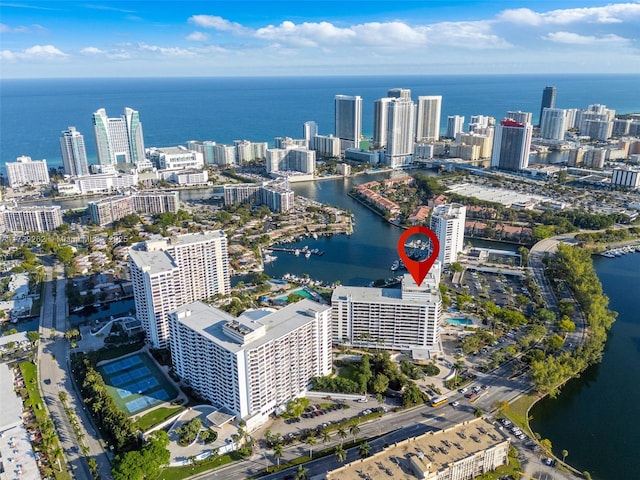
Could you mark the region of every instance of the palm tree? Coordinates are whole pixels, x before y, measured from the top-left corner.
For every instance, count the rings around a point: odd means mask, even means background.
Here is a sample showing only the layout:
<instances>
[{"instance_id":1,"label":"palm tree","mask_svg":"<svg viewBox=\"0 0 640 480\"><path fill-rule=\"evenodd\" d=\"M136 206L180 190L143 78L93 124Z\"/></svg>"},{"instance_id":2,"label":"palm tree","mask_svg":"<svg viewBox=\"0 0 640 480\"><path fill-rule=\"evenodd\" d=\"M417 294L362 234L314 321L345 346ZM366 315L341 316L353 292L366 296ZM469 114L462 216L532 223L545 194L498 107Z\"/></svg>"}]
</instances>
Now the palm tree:
<instances>
[{"instance_id":1,"label":"palm tree","mask_svg":"<svg viewBox=\"0 0 640 480\"><path fill-rule=\"evenodd\" d=\"M505 401L506 400L502 400L500 401L496 401L495 403L495 407L500 413L504 414L508 411L509 407L509 402Z\"/></svg>"},{"instance_id":2,"label":"palm tree","mask_svg":"<svg viewBox=\"0 0 640 480\"><path fill-rule=\"evenodd\" d=\"M309 455L311 459L313 458L312 455L312 449L315 444L316 446L317 441L315 437L312 435L310 435L306 440L306 442L309 446Z\"/></svg>"},{"instance_id":3,"label":"palm tree","mask_svg":"<svg viewBox=\"0 0 640 480\"><path fill-rule=\"evenodd\" d=\"M356 420L354 422L350 424L349 431L353 437L355 443L355 440L356 436L360 433L360 429Z\"/></svg>"},{"instance_id":4,"label":"palm tree","mask_svg":"<svg viewBox=\"0 0 640 480\"><path fill-rule=\"evenodd\" d=\"M359 450L360 454L363 458L368 456L370 452L370 445L365 441L360 445Z\"/></svg>"},{"instance_id":5,"label":"palm tree","mask_svg":"<svg viewBox=\"0 0 640 480\"><path fill-rule=\"evenodd\" d=\"M335 452L334 451L337 460L341 463L345 461L347 457L347 453L342 446L342 445L336 447Z\"/></svg>"},{"instance_id":6,"label":"palm tree","mask_svg":"<svg viewBox=\"0 0 640 480\"><path fill-rule=\"evenodd\" d=\"M308 476L308 469L304 468L304 466L303 465L299 465L297 470L295 479L298 480L307 480Z\"/></svg>"},{"instance_id":7,"label":"palm tree","mask_svg":"<svg viewBox=\"0 0 640 480\"><path fill-rule=\"evenodd\" d=\"M277 462L277 466L279 467L280 461L283 455L283 445L280 443L276 443L273 448L274 454L274 456Z\"/></svg>"},{"instance_id":8,"label":"palm tree","mask_svg":"<svg viewBox=\"0 0 640 480\"><path fill-rule=\"evenodd\" d=\"M62 470L60 460L63 454L62 448L58 445L51 451L51 455L55 461L56 460L57 460L58 466L59 471L62 472Z\"/></svg>"},{"instance_id":9,"label":"palm tree","mask_svg":"<svg viewBox=\"0 0 640 480\"><path fill-rule=\"evenodd\" d=\"M348 436L347 432L344 427L341 426L337 431L338 436L341 438L341 447L343 443L345 438Z\"/></svg>"},{"instance_id":10,"label":"palm tree","mask_svg":"<svg viewBox=\"0 0 640 480\"><path fill-rule=\"evenodd\" d=\"M564 449L562 451L562 460L564 464L565 462L566 455L567 457L569 453L568 450Z\"/></svg>"},{"instance_id":11,"label":"palm tree","mask_svg":"<svg viewBox=\"0 0 640 480\"><path fill-rule=\"evenodd\" d=\"M326 443L330 441L331 437L331 435L327 429L323 427L320 432L322 443Z\"/></svg>"}]
</instances>

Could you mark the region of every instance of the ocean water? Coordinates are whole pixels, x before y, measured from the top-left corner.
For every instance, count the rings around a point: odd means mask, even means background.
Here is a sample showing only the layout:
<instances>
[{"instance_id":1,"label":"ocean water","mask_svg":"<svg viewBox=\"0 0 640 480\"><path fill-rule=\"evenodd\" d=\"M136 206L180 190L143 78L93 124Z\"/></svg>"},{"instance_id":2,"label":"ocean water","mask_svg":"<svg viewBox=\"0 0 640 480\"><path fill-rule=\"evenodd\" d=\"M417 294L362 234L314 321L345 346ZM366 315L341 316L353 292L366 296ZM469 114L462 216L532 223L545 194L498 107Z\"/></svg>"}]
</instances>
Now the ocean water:
<instances>
[{"instance_id":1,"label":"ocean water","mask_svg":"<svg viewBox=\"0 0 640 480\"><path fill-rule=\"evenodd\" d=\"M584 108L593 103L600 103L624 113L640 112L640 75L484 75L456 76L435 75L429 76L183 78L0 80L0 168L22 154L37 159L46 158L51 167L62 166L59 139L61 132L74 125L84 136L90 163L96 163L95 144L91 116L98 108L105 108L109 117L118 117L127 106L140 111L146 147L174 146L192 139L231 143L236 139L272 142L276 136L301 137L303 122L310 120L317 121L321 135L334 133L334 98L335 94L360 95L363 99L363 135L371 136L373 124L373 100L386 96L389 88L410 88L415 101L419 95L443 95L441 129L445 131L447 115L464 115L467 123L471 115L482 114L501 118L510 110L532 111L534 123L538 118L543 88L549 84L557 87L556 106Z\"/></svg>"}]
</instances>

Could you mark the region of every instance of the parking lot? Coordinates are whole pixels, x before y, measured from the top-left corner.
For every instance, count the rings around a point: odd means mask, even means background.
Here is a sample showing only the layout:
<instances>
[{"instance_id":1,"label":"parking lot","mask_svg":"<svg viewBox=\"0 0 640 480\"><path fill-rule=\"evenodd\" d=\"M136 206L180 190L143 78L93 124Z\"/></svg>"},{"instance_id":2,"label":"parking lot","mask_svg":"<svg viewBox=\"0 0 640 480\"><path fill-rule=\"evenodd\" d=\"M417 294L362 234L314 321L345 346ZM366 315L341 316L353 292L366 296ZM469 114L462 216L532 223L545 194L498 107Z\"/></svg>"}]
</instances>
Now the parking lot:
<instances>
[{"instance_id":1,"label":"parking lot","mask_svg":"<svg viewBox=\"0 0 640 480\"><path fill-rule=\"evenodd\" d=\"M510 275L505 275L498 273L483 272L467 269L464 273L461 280L462 287L466 293L474 298L490 299L499 307L511 306L516 304L516 296L521 293L529 298L529 292L523 285L521 277Z\"/></svg>"}]
</instances>

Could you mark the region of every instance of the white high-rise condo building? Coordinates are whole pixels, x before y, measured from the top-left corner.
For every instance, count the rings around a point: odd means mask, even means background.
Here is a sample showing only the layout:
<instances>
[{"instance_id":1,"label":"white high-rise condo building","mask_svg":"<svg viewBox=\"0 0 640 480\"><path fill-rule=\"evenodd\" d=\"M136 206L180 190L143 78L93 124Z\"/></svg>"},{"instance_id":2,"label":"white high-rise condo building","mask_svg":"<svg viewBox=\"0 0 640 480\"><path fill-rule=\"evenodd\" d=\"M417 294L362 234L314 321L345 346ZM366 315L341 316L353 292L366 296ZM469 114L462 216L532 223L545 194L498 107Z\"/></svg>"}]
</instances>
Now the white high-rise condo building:
<instances>
[{"instance_id":1,"label":"white high-rise condo building","mask_svg":"<svg viewBox=\"0 0 640 480\"><path fill-rule=\"evenodd\" d=\"M16 159L16 162L7 162L5 165L7 172L9 186L14 188L26 185L47 185L50 181L46 160L33 160L28 156L21 156Z\"/></svg>"},{"instance_id":2,"label":"white high-rise condo building","mask_svg":"<svg viewBox=\"0 0 640 480\"><path fill-rule=\"evenodd\" d=\"M70 125L67 130L62 132L62 136L60 139L60 143L64 169L66 174L73 176L84 176L89 175L89 170L84 139L83 135Z\"/></svg>"},{"instance_id":3,"label":"white high-rise condo building","mask_svg":"<svg viewBox=\"0 0 640 480\"><path fill-rule=\"evenodd\" d=\"M222 231L212 231L147 241L133 245L130 250L129 266L133 283L134 297L137 315L147 335L147 341L155 348L168 348L169 338L168 313L188 303L209 298L217 294L228 294L230 290L229 266L226 234Z\"/></svg>"},{"instance_id":4,"label":"white high-rise condo building","mask_svg":"<svg viewBox=\"0 0 640 480\"><path fill-rule=\"evenodd\" d=\"M318 126L316 122L314 121L308 121L303 123L303 138L309 142L317 135L318 135Z\"/></svg>"},{"instance_id":5,"label":"white high-rise condo building","mask_svg":"<svg viewBox=\"0 0 640 480\"><path fill-rule=\"evenodd\" d=\"M402 97L392 98L388 108L388 115L385 156L386 163L393 168L401 167L412 162L412 158L414 147L414 137L415 105L410 98Z\"/></svg>"},{"instance_id":6,"label":"white high-rise condo building","mask_svg":"<svg viewBox=\"0 0 640 480\"><path fill-rule=\"evenodd\" d=\"M101 165L111 165L128 163L136 165L145 161L145 153L142 126L139 116L139 112L127 107L123 116L116 118L108 118L105 109L100 109L94 113L92 117L96 141L98 160Z\"/></svg>"},{"instance_id":7,"label":"white high-rise condo building","mask_svg":"<svg viewBox=\"0 0 640 480\"><path fill-rule=\"evenodd\" d=\"M456 138L458 134L463 132L464 126L465 116L454 115L456 116L448 116L447 121L447 132L446 134L447 138Z\"/></svg>"},{"instance_id":8,"label":"white high-rise condo building","mask_svg":"<svg viewBox=\"0 0 640 480\"><path fill-rule=\"evenodd\" d=\"M374 101L374 112L373 135L373 147L376 149L381 149L385 148L387 144L388 122L389 106L393 99L390 97L386 97Z\"/></svg>"},{"instance_id":9,"label":"white high-rise condo building","mask_svg":"<svg viewBox=\"0 0 640 480\"><path fill-rule=\"evenodd\" d=\"M387 289L364 287L337 286L332 295L333 338L335 343L343 343L359 346L392 349L410 349L416 351L440 351L439 323L441 312L441 298L438 286L440 279L440 265L437 261L419 287L408 273L403 276L401 289Z\"/></svg>"},{"instance_id":10,"label":"white high-rise condo building","mask_svg":"<svg viewBox=\"0 0 640 480\"><path fill-rule=\"evenodd\" d=\"M530 112L524 112L519 110L517 111L508 111L506 117L515 120L516 122L523 123L532 123L532 113Z\"/></svg>"},{"instance_id":11,"label":"white high-rise condo building","mask_svg":"<svg viewBox=\"0 0 640 480\"><path fill-rule=\"evenodd\" d=\"M358 96L335 95L335 136L341 139L341 148L343 151L348 148L358 148L362 133L362 98Z\"/></svg>"},{"instance_id":12,"label":"white high-rise condo building","mask_svg":"<svg viewBox=\"0 0 640 480\"><path fill-rule=\"evenodd\" d=\"M416 128L416 142L436 141L440 138L440 133L441 107L442 102L442 96L418 96Z\"/></svg>"},{"instance_id":13,"label":"white high-rise condo building","mask_svg":"<svg viewBox=\"0 0 640 480\"><path fill-rule=\"evenodd\" d=\"M432 213L430 224L430 229L435 232L440 244L440 248L438 256L438 261L444 266L449 265L457 260L458 253L464 251L464 231L466 215L466 207L461 204L449 204L439 205L435 207Z\"/></svg>"},{"instance_id":14,"label":"white high-rise condo building","mask_svg":"<svg viewBox=\"0 0 640 480\"><path fill-rule=\"evenodd\" d=\"M411 91L410 89L400 88L393 88L388 90L387 95L390 98L400 98L411 99Z\"/></svg>"},{"instance_id":15,"label":"white high-rise condo building","mask_svg":"<svg viewBox=\"0 0 640 480\"><path fill-rule=\"evenodd\" d=\"M566 122L566 110L554 108L544 108L542 112L542 116L540 124L540 137L544 139L559 140L564 140L566 129L567 131Z\"/></svg>"},{"instance_id":16,"label":"white high-rise condo building","mask_svg":"<svg viewBox=\"0 0 640 480\"><path fill-rule=\"evenodd\" d=\"M54 230L62 225L63 221L61 207L58 205L54 206L29 206L8 208L4 210L0 211L0 223L3 227L2 231L17 232L45 232Z\"/></svg>"},{"instance_id":17,"label":"white high-rise condo building","mask_svg":"<svg viewBox=\"0 0 640 480\"><path fill-rule=\"evenodd\" d=\"M493 144L491 163L491 167L507 170L518 171L528 166L530 148L533 129L532 124L525 124L517 122L511 119L504 119L496 126Z\"/></svg>"},{"instance_id":18,"label":"white high-rise condo building","mask_svg":"<svg viewBox=\"0 0 640 480\"><path fill-rule=\"evenodd\" d=\"M245 422L249 431L264 423L275 410L307 391L311 377L330 375L332 365L331 308L306 299L274 312L259 310L249 311L236 318L225 312L199 302L187 304L170 313L171 340L170 345L174 370L198 395L219 407L225 407Z\"/></svg>"}]
</instances>

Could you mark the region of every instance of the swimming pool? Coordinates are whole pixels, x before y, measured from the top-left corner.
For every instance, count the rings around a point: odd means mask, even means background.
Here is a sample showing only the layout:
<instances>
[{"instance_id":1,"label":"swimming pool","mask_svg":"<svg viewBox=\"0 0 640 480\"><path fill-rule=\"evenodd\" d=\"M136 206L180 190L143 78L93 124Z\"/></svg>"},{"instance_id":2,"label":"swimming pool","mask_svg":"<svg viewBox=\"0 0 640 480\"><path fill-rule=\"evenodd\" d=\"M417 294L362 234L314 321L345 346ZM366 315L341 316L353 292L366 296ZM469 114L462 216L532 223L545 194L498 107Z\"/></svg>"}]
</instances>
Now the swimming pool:
<instances>
[{"instance_id":1,"label":"swimming pool","mask_svg":"<svg viewBox=\"0 0 640 480\"><path fill-rule=\"evenodd\" d=\"M467 318L450 318L446 320L446 324L447 323L451 325L473 325L473 321Z\"/></svg>"},{"instance_id":2,"label":"swimming pool","mask_svg":"<svg viewBox=\"0 0 640 480\"><path fill-rule=\"evenodd\" d=\"M309 293L306 289L302 288L291 292L291 293L300 295L301 296L308 299L313 299L313 295ZM285 301L287 300L288 296L289 295L285 296L278 297L278 300Z\"/></svg>"}]
</instances>

